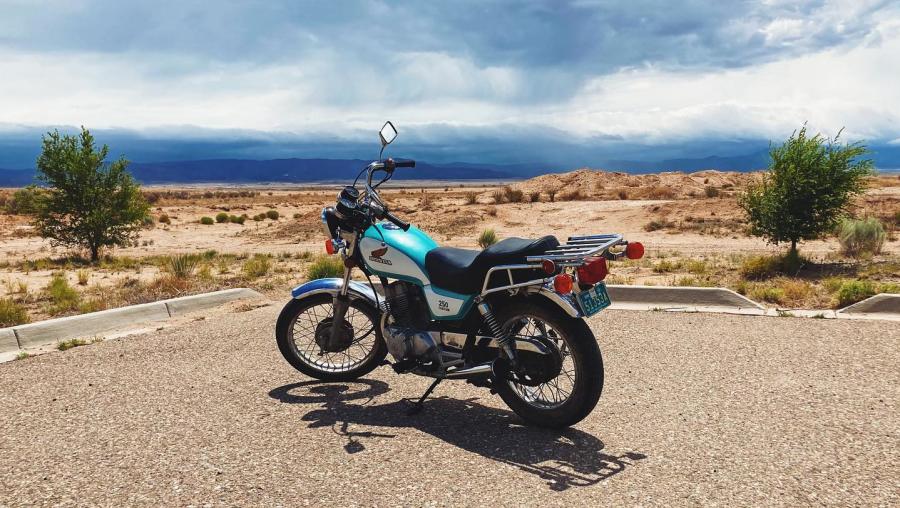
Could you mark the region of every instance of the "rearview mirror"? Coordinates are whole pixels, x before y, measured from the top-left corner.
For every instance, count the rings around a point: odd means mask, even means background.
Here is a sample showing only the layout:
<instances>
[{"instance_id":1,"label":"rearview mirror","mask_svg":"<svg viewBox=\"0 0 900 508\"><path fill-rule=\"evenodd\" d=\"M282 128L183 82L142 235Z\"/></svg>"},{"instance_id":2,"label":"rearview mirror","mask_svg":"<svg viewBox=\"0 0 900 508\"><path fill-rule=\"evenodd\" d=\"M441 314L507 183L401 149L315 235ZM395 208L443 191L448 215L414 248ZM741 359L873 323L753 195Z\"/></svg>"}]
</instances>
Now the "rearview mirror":
<instances>
[{"instance_id":1,"label":"rearview mirror","mask_svg":"<svg viewBox=\"0 0 900 508\"><path fill-rule=\"evenodd\" d=\"M381 129L379 133L380 139L381 139L382 147L389 145L397 136L397 132L395 128L391 122L387 121Z\"/></svg>"}]
</instances>

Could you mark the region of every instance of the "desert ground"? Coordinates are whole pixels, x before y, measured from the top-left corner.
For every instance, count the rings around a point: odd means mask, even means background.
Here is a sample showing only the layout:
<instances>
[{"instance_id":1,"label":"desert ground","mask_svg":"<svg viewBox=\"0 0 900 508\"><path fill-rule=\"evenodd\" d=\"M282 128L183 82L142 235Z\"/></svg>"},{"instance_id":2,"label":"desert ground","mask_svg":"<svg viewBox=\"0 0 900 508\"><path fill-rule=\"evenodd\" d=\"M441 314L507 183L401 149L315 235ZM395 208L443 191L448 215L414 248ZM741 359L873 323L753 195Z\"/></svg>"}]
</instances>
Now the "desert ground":
<instances>
[{"instance_id":1,"label":"desert ground","mask_svg":"<svg viewBox=\"0 0 900 508\"><path fill-rule=\"evenodd\" d=\"M763 239L750 236L736 197L757 174L712 171L641 175L581 170L568 173L547 175L507 185L437 182L425 185L399 181L382 192L394 212L430 234L439 244L477 249L479 234L492 229L498 238L618 232L645 245L648 255L642 260L613 263L608 283L729 287L774 306L786 308L832 308L848 302L838 295L845 282L864 281L870 291L897 291L900 274L900 175L872 177L866 194L854 204L855 215L879 217L889 232L882 254L862 261L843 257L834 238L801 243L800 249L807 262L801 271L788 277L745 277L746 266L759 257L785 252L786 247L767 244ZM319 211L334 202L338 186L209 186L143 188L152 210L152 218L134 246L109 250L99 264L88 264L79 252L53 245L36 235L27 215L0 214L0 297L17 302L27 313L26 320L35 320L227 287L250 286L274 296L285 295L292 286L334 266L321 258L324 253ZM15 190L0 190L0 198L7 202ZM200 223L207 216L213 224Z\"/></svg>"},{"instance_id":2,"label":"desert ground","mask_svg":"<svg viewBox=\"0 0 900 508\"><path fill-rule=\"evenodd\" d=\"M681 313L606 311L588 319L604 354L605 390L596 409L575 427L559 432L527 427L494 395L460 381L442 382L419 415L406 416L412 398L422 395L430 380L415 376L399 376L385 366L355 382L320 384L296 372L282 359L272 338L279 302L251 310L241 309L149 333L0 364L0 408L0 505L7 506L470 506L718 505L722 506L899 505L900 439L898 328L891 322L778 318Z\"/></svg>"}]
</instances>

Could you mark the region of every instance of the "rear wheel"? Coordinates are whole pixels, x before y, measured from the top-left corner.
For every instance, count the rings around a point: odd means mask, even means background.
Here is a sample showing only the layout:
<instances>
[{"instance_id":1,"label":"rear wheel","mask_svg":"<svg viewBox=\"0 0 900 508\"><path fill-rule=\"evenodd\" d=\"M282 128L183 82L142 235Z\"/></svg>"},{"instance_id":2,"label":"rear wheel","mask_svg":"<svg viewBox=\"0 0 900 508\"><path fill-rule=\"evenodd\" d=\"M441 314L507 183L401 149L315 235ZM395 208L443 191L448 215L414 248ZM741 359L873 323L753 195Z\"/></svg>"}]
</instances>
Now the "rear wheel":
<instances>
[{"instance_id":1,"label":"rear wheel","mask_svg":"<svg viewBox=\"0 0 900 508\"><path fill-rule=\"evenodd\" d=\"M543 427L558 428L573 425L587 416L597 404L603 387L603 367L601 354L593 333L583 320L570 317L532 302L498 309L497 318L505 330L512 330L513 336L554 343L561 357L562 363L556 376L540 384L527 384L506 380L495 380L496 391L511 409L530 424Z\"/></svg>"},{"instance_id":2,"label":"rear wheel","mask_svg":"<svg viewBox=\"0 0 900 508\"><path fill-rule=\"evenodd\" d=\"M297 300L291 300L283 309L276 325L276 339L280 352L291 365L308 376L325 381L346 381L356 379L370 372L382 362L385 357L387 350L379 328L379 313L373 306L362 300L351 299L344 323L336 336L332 336L333 297L329 294L321 294Z\"/></svg>"}]
</instances>

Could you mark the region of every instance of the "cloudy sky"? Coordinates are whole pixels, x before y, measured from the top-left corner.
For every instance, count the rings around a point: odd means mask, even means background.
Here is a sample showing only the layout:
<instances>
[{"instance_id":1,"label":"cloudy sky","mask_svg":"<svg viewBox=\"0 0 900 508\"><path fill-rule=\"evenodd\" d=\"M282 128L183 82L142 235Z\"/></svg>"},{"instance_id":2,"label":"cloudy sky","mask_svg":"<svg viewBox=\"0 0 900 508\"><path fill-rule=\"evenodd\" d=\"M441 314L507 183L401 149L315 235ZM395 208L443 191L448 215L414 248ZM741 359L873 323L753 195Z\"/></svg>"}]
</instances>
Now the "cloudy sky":
<instances>
[{"instance_id":1,"label":"cloudy sky","mask_svg":"<svg viewBox=\"0 0 900 508\"><path fill-rule=\"evenodd\" d=\"M153 138L309 139L354 142L369 139L385 118L393 120L411 145L441 147L449 140L470 142L565 139L567 143L686 146L699 141L779 140L806 121L812 129L831 135L844 126L846 137L888 146L900 144L900 2L865 0L674 1L668 0L483 1L314 1L272 0L215 2L188 0L0 0L0 135L10 137L50 126L85 126Z\"/></svg>"}]
</instances>

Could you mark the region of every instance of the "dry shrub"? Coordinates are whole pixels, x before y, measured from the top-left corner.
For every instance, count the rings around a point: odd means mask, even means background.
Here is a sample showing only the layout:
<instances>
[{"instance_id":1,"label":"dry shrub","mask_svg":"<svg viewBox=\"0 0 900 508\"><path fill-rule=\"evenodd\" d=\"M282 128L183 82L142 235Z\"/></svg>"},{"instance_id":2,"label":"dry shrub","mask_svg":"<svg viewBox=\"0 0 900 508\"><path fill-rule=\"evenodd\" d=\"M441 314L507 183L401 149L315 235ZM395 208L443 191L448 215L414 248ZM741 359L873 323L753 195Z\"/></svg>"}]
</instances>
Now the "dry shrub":
<instances>
[{"instance_id":1,"label":"dry shrub","mask_svg":"<svg viewBox=\"0 0 900 508\"><path fill-rule=\"evenodd\" d=\"M491 193L492 198L495 204L502 204L504 200L505 194L503 190L504 189L497 189Z\"/></svg>"},{"instance_id":2,"label":"dry shrub","mask_svg":"<svg viewBox=\"0 0 900 508\"><path fill-rule=\"evenodd\" d=\"M489 247L497 242L497 237L495 231L492 229L487 229L482 231L477 240L478 245L482 247L482 249Z\"/></svg>"},{"instance_id":3,"label":"dry shrub","mask_svg":"<svg viewBox=\"0 0 900 508\"><path fill-rule=\"evenodd\" d=\"M502 188L503 194L503 198L507 201L511 203L516 203L524 201L524 192L520 190L511 188L510 186L506 186Z\"/></svg>"},{"instance_id":4,"label":"dry shrub","mask_svg":"<svg viewBox=\"0 0 900 508\"><path fill-rule=\"evenodd\" d=\"M673 190L667 187L661 186L651 186L647 191L647 197L650 199L660 200L661 199L675 199L675 194Z\"/></svg>"},{"instance_id":5,"label":"dry shrub","mask_svg":"<svg viewBox=\"0 0 900 508\"><path fill-rule=\"evenodd\" d=\"M558 189L554 188L550 188L546 190L547 194L550 202L555 202L555 200L556 196L559 191Z\"/></svg>"},{"instance_id":6,"label":"dry shrub","mask_svg":"<svg viewBox=\"0 0 900 508\"><path fill-rule=\"evenodd\" d=\"M629 198L628 193L626 190L622 189L617 192L617 197L621 200L626 200Z\"/></svg>"},{"instance_id":7,"label":"dry shrub","mask_svg":"<svg viewBox=\"0 0 900 508\"><path fill-rule=\"evenodd\" d=\"M496 217L498 212L497 213L497 208L494 206L488 206L485 210L486 214L493 217Z\"/></svg>"},{"instance_id":8,"label":"dry shrub","mask_svg":"<svg viewBox=\"0 0 900 508\"><path fill-rule=\"evenodd\" d=\"M841 247L841 251L844 255L856 258L876 255L880 253L886 238L886 233L880 221L874 218L868 218L861 220L849 219L842 221L837 230L838 239Z\"/></svg>"},{"instance_id":9,"label":"dry shrub","mask_svg":"<svg viewBox=\"0 0 900 508\"><path fill-rule=\"evenodd\" d=\"M477 201L477 195L478 194L473 191L468 191L470 192L466 192L464 196L466 205L472 205L476 203Z\"/></svg>"},{"instance_id":10,"label":"dry shrub","mask_svg":"<svg viewBox=\"0 0 900 508\"><path fill-rule=\"evenodd\" d=\"M534 203L534 202L538 202L540 199L540 192L535 191L528 193L528 201Z\"/></svg>"},{"instance_id":11,"label":"dry shrub","mask_svg":"<svg viewBox=\"0 0 900 508\"><path fill-rule=\"evenodd\" d=\"M704 190L704 193L707 198L715 198L720 196L720 193L719 189L713 186L706 186Z\"/></svg>"},{"instance_id":12,"label":"dry shrub","mask_svg":"<svg viewBox=\"0 0 900 508\"><path fill-rule=\"evenodd\" d=\"M581 200L585 198L580 189L574 189L566 193L562 193L558 196L560 201L574 201Z\"/></svg>"}]
</instances>

